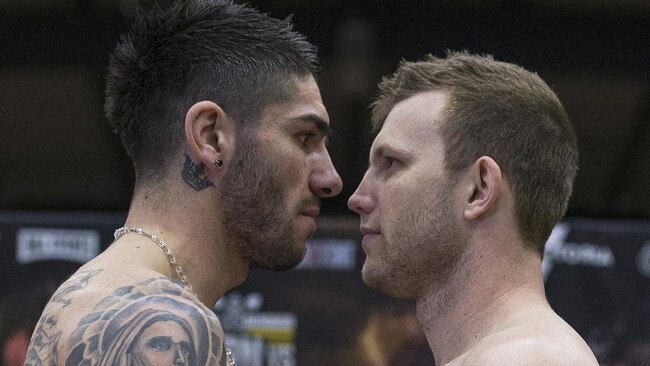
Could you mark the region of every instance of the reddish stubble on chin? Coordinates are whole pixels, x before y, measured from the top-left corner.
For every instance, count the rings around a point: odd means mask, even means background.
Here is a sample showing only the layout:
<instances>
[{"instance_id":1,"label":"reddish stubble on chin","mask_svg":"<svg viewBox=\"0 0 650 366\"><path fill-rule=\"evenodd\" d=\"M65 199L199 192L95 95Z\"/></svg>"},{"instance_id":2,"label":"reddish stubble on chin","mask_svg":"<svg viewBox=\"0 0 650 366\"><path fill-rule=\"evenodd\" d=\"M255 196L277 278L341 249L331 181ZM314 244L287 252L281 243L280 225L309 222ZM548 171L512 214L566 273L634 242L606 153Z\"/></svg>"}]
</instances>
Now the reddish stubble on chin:
<instances>
[{"instance_id":1,"label":"reddish stubble on chin","mask_svg":"<svg viewBox=\"0 0 650 366\"><path fill-rule=\"evenodd\" d=\"M362 278L369 287L379 289L381 286L387 275L388 265L385 260L385 250L381 235L378 233L373 232L371 233L364 233L361 245L366 255L366 256L362 270Z\"/></svg>"}]
</instances>

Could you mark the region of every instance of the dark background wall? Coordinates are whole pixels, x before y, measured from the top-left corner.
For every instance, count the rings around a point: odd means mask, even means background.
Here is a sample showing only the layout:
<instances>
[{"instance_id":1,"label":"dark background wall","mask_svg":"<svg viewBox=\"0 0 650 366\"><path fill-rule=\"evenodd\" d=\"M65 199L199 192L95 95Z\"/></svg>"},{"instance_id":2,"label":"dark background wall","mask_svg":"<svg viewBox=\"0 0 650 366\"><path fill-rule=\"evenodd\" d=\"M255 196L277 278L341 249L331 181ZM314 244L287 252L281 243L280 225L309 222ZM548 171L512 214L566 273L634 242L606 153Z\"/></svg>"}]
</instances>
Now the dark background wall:
<instances>
[{"instance_id":1,"label":"dark background wall","mask_svg":"<svg viewBox=\"0 0 650 366\"><path fill-rule=\"evenodd\" d=\"M401 57L413 61L429 53L441 55L448 49L467 49L473 52L493 54L497 59L517 63L540 74L557 91L575 125L581 152L581 165L568 216L650 219L650 3L644 0L599 0L443 1L305 1L275 0L250 2L278 18L293 14L298 29L320 48L323 69L319 84L335 130L330 151L344 182L344 193L324 204L323 214L347 214L346 201L357 185L365 168L370 144L368 107L380 77L393 71ZM134 2L129 0L2 0L0 6L0 209L127 210L133 181L130 165L104 118L102 108L106 61L121 32L125 32Z\"/></svg>"}]
</instances>

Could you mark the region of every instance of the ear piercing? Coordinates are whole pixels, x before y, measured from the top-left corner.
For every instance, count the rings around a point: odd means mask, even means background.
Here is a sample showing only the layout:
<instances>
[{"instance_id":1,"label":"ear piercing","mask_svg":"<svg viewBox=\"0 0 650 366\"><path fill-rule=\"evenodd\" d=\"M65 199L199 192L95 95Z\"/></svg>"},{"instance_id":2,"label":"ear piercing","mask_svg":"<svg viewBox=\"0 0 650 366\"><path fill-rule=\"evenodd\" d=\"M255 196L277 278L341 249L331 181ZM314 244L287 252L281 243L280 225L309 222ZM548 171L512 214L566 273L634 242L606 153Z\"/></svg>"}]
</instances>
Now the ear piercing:
<instances>
[{"instance_id":1,"label":"ear piercing","mask_svg":"<svg viewBox=\"0 0 650 366\"><path fill-rule=\"evenodd\" d=\"M221 167L223 164L223 160L221 159L216 159L214 162L214 166L217 167Z\"/></svg>"}]
</instances>

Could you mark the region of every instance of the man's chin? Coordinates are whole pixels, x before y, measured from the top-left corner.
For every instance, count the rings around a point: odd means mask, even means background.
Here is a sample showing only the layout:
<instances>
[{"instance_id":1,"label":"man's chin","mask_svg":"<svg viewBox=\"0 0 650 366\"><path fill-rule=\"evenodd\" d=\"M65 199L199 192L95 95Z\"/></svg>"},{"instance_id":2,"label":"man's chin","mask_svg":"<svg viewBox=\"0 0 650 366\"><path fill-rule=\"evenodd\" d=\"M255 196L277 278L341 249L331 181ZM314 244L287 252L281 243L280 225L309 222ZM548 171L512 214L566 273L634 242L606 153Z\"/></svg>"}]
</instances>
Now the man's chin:
<instances>
[{"instance_id":1,"label":"man's chin","mask_svg":"<svg viewBox=\"0 0 650 366\"><path fill-rule=\"evenodd\" d=\"M293 246L282 251L280 256L276 251L275 255L269 257L262 260L255 261L252 263L252 267L265 269L273 271L285 271L293 269L301 263L306 254L306 248L304 242L300 243L293 243Z\"/></svg>"},{"instance_id":2,"label":"man's chin","mask_svg":"<svg viewBox=\"0 0 650 366\"><path fill-rule=\"evenodd\" d=\"M390 277L387 268L378 269L369 266L367 262L363 265L362 274L362 278L365 284L372 289L377 290L391 297L402 299L412 299L415 297L406 291L407 289L395 279Z\"/></svg>"},{"instance_id":3,"label":"man's chin","mask_svg":"<svg viewBox=\"0 0 650 366\"><path fill-rule=\"evenodd\" d=\"M317 229L316 222L315 218L309 216L303 215L298 215L298 219L295 221L293 230L295 240L301 242L302 246L304 246L305 241L311 238Z\"/></svg>"},{"instance_id":4,"label":"man's chin","mask_svg":"<svg viewBox=\"0 0 650 366\"><path fill-rule=\"evenodd\" d=\"M366 262L363 266L362 271L362 279L367 286L373 289L382 290L382 282L383 284L382 278L383 276L375 269Z\"/></svg>"}]
</instances>

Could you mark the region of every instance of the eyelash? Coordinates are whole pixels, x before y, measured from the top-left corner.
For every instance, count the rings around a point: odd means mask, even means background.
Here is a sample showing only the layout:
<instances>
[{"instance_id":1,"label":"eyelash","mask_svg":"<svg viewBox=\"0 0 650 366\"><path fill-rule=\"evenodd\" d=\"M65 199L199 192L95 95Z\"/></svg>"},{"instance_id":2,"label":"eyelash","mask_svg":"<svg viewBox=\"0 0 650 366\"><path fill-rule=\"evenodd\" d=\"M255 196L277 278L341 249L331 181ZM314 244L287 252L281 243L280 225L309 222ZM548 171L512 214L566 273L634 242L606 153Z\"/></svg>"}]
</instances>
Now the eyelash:
<instances>
[{"instance_id":1,"label":"eyelash","mask_svg":"<svg viewBox=\"0 0 650 366\"><path fill-rule=\"evenodd\" d=\"M394 164L401 164L401 161L392 157L385 157L386 164L387 168L391 168L395 166Z\"/></svg>"},{"instance_id":2,"label":"eyelash","mask_svg":"<svg viewBox=\"0 0 650 366\"><path fill-rule=\"evenodd\" d=\"M316 134L312 132L302 132L297 135L298 139L304 147L307 147L308 143L308 142L312 137L316 136Z\"/></svg>"}]
</instances>

